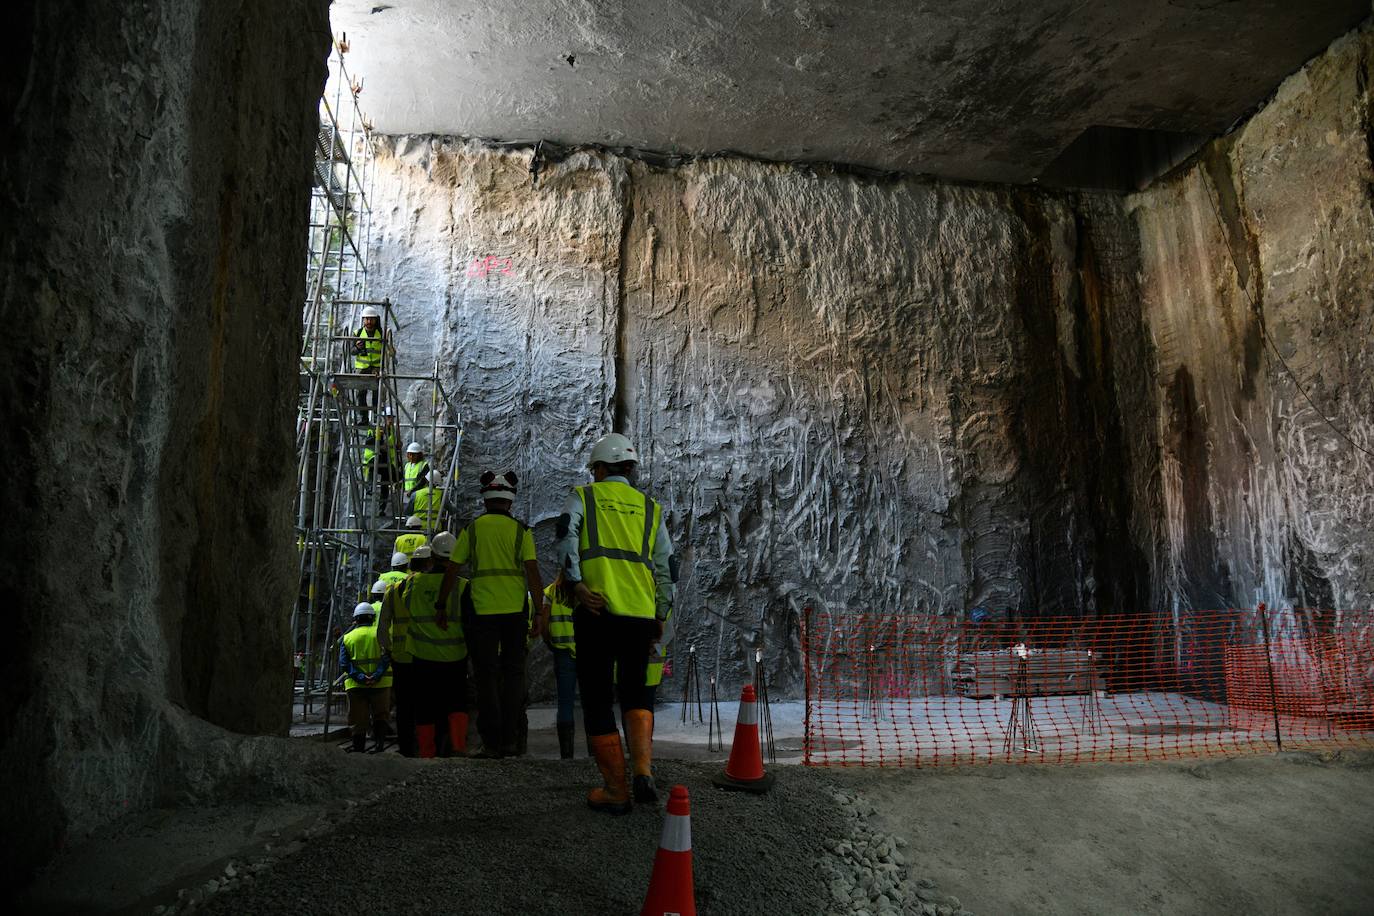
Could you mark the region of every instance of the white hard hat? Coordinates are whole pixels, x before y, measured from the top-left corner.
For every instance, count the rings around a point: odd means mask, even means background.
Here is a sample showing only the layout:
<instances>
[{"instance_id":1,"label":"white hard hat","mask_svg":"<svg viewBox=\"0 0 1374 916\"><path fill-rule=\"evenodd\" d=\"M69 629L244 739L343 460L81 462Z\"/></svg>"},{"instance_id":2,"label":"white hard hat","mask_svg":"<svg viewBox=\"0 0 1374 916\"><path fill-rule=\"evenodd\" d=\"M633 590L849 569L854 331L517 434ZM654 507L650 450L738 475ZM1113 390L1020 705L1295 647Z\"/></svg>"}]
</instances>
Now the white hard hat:
<instances>
[{"instance_id":1,"label":"white hard hat","mask_svg":"<svg viewBox=\"0 0 1374 916\"><path fill-rule=\"evenodd\" d=\"M424 522L419 515L412 515L406 519L406 528L421 528L424 526Z\"/></svg>"},{"instance_id":2,"label":"white hard hat","mask_svg":"<svg viewBox=\"0 0 1374 916\"><path fill-rule=\"evenodd\" d=\"M432 469L426 476L427 480L431 486L437 487L443 483L444 473L437 469Z\"/></svg>"},{"instance_id":3,"label":"white hard hat","mask_svg":"<svg viewBox=\"0 0 1374 916\"><path fill-rule=\"evenodd\" d=\"M450 557L456 544L456 538L452 533L445 531L435 535L431 543L432 552L433 556L446 559Z\"/></svg>"},{"instance_id":4,"label":"white hard hat","mask_svg":"<svg viewBox=\"0 0 1374 916\"><path fill-rule=\"evenodd\" d=\"M406 446L406 454L418 454L422 455L425 454L423 447L417 442L413 441Z\"/></svg>"},{"instance_id":5,"label":"white hard hat","mask_svg":"<svg viewBox=\"0 0 1374 916\"><path fill-rule=\"evenodd\" d=\"M356 618L363 616L375 616L377 612L371 603L365 602L359 602L355 607L352 616Z\"/></svg>"},{"instance_id":6,"label":"white hard hat","mask_svg":"<svg viewBox=\"0 0 1374 916\"><path fill-rule=\"evenodd\" d=\"M422 545L417 547L412 556L412 560L419 560L432 558L432 551L429 545Z\"/></svg>"},{"instance_id":7,"label":"white hard hat","mask_svg":"<svg viewBox=\"0 0 1374 916\"><path fill-rule=\"evenodd\" d=\"M601 437L594 445L587 466L590 470L597 463L613 465L629 462L638 462L638 457L633 445L627 437L618 433L611 433Z\"/></svg>"},{"instance_id":8,"label":"white hard hat","mask_svg":"<svg viewBox=\"0 0 1374 916\"><path fill-rule=\"evenodd\" d=\"M393 569L405 567L409 561L409 557L403 552L398 551L391 554L390 565Z\"/></svg>"},{"instance_id":9,"label":"white hard hat","mask_svg":"<svg viewBox=\"0 0 1374 916\"><path fill-rule=\"evenodd\" d=\"M484 500L502 500L513 501L516 493L517 479L515 473L509 471L499 475L491 471L487 471L480 476L481 495Z\"/></svg>"},{"instance_id":10,"label":"white hard hat","mask_svg":"<svg viewBox=\"0 0 1374 916\"><path fill-rule=\"evenodd\" d=\"M366 306L362 311L362 317L366 318L368 317L380 319L382 316L381 312L376 308L372 306Z\"/></svg>"},{"instance_id":11,"label":"white hard hat","mask_svg":"<svg viewBox=\"0 0 1374 916\"><path fill-rule=\"evenodd\" d=\"M371 594L375 595L384 594L387 587L387 581L379 579L373 583L371 587Z\"/></svg>"}]
</instances>

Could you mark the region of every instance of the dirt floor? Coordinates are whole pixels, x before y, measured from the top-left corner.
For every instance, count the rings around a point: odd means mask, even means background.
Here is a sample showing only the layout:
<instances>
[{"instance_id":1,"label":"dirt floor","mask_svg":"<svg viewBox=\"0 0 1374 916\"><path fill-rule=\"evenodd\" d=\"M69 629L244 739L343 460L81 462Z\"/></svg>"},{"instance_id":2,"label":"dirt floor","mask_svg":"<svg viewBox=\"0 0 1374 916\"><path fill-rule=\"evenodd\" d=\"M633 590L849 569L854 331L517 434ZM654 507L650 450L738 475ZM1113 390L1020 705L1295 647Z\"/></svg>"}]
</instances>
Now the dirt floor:
<instances>
[{"instance_id":1,"label":"dirt floor","mask_svg":"<svg viewBox=\"0 0 1374 916\"><path fill-rule=\"evenodd\" d=\"M848 770L778 766L775 792L762 798L723 793L709 785L718 767L700 747L681 748L689 759L659 762L659 784L682 782L692 791L694 852L699 911L704 915L741 913L919 912L932 883L976 913L1371 913L1374 904L1374 753L1321 759L1303 755L1164 764L1064 767L990 766L943 770ZM595 772L588 760L415 761L382 755L349 774L360 758L337 752L341 799L336 805L249 804L137 814L65 854L20 902L29 911L150 913L158 906L229 913L326 912L637 913L661 829L661 811L640 808L624 819L593 815L581 799ZM890 910L838 903L832 892L837 860L828 852L847 837L845 794L858 795L868 829L905 838L902 895ZM551 737L532 734L532 750L551 751Z\"/></svg>"},{"instance_id":2,"label":"dirt floor","mask_svg":"<svg viewBox=\"0 0 1374 916\"><path fill-rule=\"evenodd\" d=\"M1065 767L991 766L943 770L885 771L859 777L855 783L875 806L884 829L909 839L909 857L972 911L991 914L1210 913L1374 913L1374 753L1328 756L1297 754L1196 762Z\"/></svg>"}]
</instances>

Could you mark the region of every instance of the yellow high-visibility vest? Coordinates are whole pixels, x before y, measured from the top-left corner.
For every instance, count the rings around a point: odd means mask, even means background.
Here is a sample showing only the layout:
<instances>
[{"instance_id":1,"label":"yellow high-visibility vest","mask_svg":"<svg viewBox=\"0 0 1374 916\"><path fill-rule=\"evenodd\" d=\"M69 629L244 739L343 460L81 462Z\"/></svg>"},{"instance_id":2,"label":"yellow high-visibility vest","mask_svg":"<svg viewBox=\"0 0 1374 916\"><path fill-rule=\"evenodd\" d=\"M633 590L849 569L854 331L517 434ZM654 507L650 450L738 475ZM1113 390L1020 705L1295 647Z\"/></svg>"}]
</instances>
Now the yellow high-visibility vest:
<instances>
[{"instance_id":1,"label":"yellow high-visibility vest","mask_svg":"<svg viewBox=\"0 0 1374 916\"><path fill-rule=\"evenodd\" d=\"M357 668L366 674L374 673L381 663L382 651L377 638L377 629L375 622L371 625L354 627L342 637L347 654ZM392 686L392 676L389 669L375 684L362 684L349 677L345 678L345 690L371 687L380 688Z\"/></svg>"},{"instance_id":2,"label":"yellow high-visibility vest","mask_svg":"<svg viewBox=\"0 0 1374 916\"><path fill-rule=\"evenodd\" d=\"M579 536L579 553L582 579L588 588L606 597L608 612L615 615L651 619L655 617L656 593L652 555L661 518L661 508L649 496L620 481L602 481L576 489L583 506L583 520Z\"/></svg>"},{"instance_id":3,"label":"yellow high-visibility vest","mask_svg":"<svg viewBox=\"0 0 1374 916\"><path fill-rule=\"evenodd\" d=\"M558 601L557 591L554 585L549 585L544 592L551 605L549 620L549 637L552 648L571 652L572 656L576 658L576 647L572 608Z\"/></svg>"},{"instance_id":4,"label":"yellow high-visibility vest","mask_svg":"<svg viewBox=\"0 0 1374 916\"><path fill-rule=\"evenodd\" d=\"M662 639L655 642L651 649L648 663L646 667L646 686L657 687L662 681L665 666L669 658L668 646L672 639L673 633L671 621L672 609L670 608L664 623L664 634Z\"/></svg>"},{"instance_id":5,"label":"yellow high-visibility vest","mask_svg":"<svg viewBox=\"0 0 1374 916\"><path fill-rule=\"evenodd\" d=\"M390 639L390 650L393 663L405 664L413 660L406 641L407 619L403 617L404 611L402 600L403 589L392 585L383 595L382 604L390 607L390 619L388 631ZM381 619L379 611L378 624Z\"/></svg>"},{"instance_id":6,"label":"yellow high-visibility vest","mask_svg":"<svg viewBox=\"0 0 1374 916\"><path fill-rule=\"evenodd\" d=\"M408 557L412 556L415 550L419 547L424 545L429 541L425 534L417 532L403 534L398 536L394 544L394 551L403 553Z\"/></svg>"},{"instance_id":7,"label":"yellow high-visibility vest","mask_svg":"<svg viewBox=\"0 0 1374 916\"><path fill-rule=\"evenodd\" d=\"M404 468L404 490L408 494L415 490L419 483L422 475L427 475L429 471L428 461L423 459L417 462L406 461Z\"/></svg>"},{"instance_id":8,"label":"yellow high-visibility vest","mask_svg":"<svg viewBox=\"0 0 1374 916\"><path fill-rule=\"evenodd\" d=\"M397 463L397 447L395 430L377 426L368 437L368 445L364 448L362 460L363 464L363 479L368 481L376 453L374 446L380 441L387 466L393 469Z\"/></svg>"},{"instance_id":9,"label":"yellow high-visibility vest","mask_svg":"<svg viewBox=\"0 0 1374 916\"><path fill-rule=\"evenodd\" d=\"M407 649L414 659L441 662L454 662L463 660L468 655L459 612L459 601L468 581L460 577L447 605L447 626L441 629L436 622L435 605L443 580L443 573L418 573L413 575L400 588L401 594L399 614L403 616Z\"/></svg>"},{"instance_id":10,"label":"yellow high-visibility vest","mask_svg":"<svg viewBox=\"0 0 1374 916\"><path fill-rule=\"evenodd\" d=\"M526 609L527 582L524 563L536 559L533 540L528 531L520 522L504 514L489 512L478 517L460 533L452 557L454 563L468 563L472 581L471 601L474 612L479 615L519 613Z\"/></svg>"},{"instance_id":11,"label":"yellow high-visibility vest","mask_svg":"<svg viewBox=\"0 0 1374 916\"><path fill-rule=\"evenodd\" d=\"M366 328L360 328L356 336L365 341L365 349L360 353L355 353L353 360L353 365L356 370L366 370L380 367L382 363L383 333L380 327L370 334Z\"/></svg>"},{"instance_id":12,"label":"yellow high-visibility vest","mask_svg":"<svg viewBox=\"0 0 1374 916\"><path fill-rule=\"evenodd\" d=\"M442 490L429 486L415 490L413 508L414 514L420 517L427 528L434 528L438 526L443 497Z\"/></svg>"},{"instance_id":13,"label":"yellow high-visibility vest","mask_svg":"<svg viewBox=\"0 0 1374 916\"><path fill-rule=\"evenodd\" d=\"M394 585L405 581L407 577L407 572L400 570L390 570L379 574L378 579L386 583L388 588Z\"/></svg>"}]
</instances>

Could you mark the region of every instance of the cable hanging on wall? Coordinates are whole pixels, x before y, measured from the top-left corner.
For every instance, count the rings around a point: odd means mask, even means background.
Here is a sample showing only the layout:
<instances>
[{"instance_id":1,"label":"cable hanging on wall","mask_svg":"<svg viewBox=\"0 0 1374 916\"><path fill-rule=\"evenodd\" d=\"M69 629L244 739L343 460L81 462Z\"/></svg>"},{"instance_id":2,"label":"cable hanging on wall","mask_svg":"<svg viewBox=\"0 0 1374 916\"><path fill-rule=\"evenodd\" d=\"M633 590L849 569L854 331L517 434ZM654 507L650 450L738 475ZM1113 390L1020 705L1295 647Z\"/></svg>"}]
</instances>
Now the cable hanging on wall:
<instances>
[{"instance_id":1,"label":"cable hanging on wall","mask_svg":"<svg viewBox=\"0 0 1374 916\"><path fill-rule=\"evenodd\" d=\"M1203 182L1207 197L1235 274L1237 285L1258 320L1261 336L1276 360L1280 363L1307 404L1328 427L1354 449L1374 459L1374 452L1356 442L1350 434L1319 408L1302 383L1297 374L1283 357L1269 333L1262 306L1252 297L1242 276L1218 202L1214 195L1219 193L1205 177ZM1257 274L1256 283L1261 282Z\"/></svg>"}]
</instances>

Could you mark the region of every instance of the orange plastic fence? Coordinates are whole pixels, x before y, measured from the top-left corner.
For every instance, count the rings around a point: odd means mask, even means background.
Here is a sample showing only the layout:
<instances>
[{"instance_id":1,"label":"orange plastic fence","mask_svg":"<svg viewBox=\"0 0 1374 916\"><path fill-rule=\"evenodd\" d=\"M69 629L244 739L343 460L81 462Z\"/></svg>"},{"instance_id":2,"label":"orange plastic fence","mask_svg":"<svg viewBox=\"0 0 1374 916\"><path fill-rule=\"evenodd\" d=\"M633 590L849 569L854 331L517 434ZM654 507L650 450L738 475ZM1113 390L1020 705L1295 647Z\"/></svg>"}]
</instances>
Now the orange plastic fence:
<instances>
[{"instance_id":1,"label":"orange plastic fence","mask_svg":"<svg viewBox=\"0 0 1374 916\"><path fill-rule=\"evenodd\" d=\"M1007 620L978 624L925 613L806 613L802 636L807 698L804 761L810 765L919 766L1003 762L1056 763L1169 759L1301 749L1374 747L1374 611L1263 610L1249 609L1174 612L1131 617L1063 619L1011 614Z\"/></svg>"}]
</instances>

